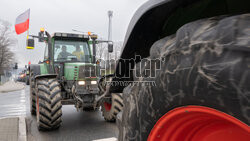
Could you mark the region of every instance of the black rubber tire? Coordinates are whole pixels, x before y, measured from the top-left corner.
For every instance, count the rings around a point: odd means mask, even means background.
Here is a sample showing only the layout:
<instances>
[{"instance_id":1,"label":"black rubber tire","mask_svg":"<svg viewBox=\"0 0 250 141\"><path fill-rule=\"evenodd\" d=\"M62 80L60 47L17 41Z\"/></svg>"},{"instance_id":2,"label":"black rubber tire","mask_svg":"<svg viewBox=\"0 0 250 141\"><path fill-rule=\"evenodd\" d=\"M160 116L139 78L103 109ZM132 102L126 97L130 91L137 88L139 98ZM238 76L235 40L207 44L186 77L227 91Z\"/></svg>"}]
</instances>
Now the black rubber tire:
<instances>
[{"instance_id":1,"label":"black rubber tire","mask_svg":"<svg viewBox=\"0 0 250 141\"><path fill-rule=\"evenodd\" d=\"M117 93L112 93L111 96L112 97L111 100L111 109L109 110L106 109L103 102L101 105L101 107L102 115L106 121L110 122L114 122L116 121L116 117L118 113L122 110L123 106L123 100L121 94Z\"/></svg>"},{"instance_id":2,"label":"black rubber tire","mask_svg":"<svg viewBox=\"0 0 250 141\"><path fill-rule=\"evenodd\" d=\"M161 58L165 60L157 65L161 64L161 68L156 74L155 78L134 79L140 81L155 81L155 86L147 86L139 85L129 86L124 89L123 96L124 107L121 115L118 115L119 141L126 141L130 140L143 141L147 140L148 135L158 119L171 110L178 107L190 105L198 105L213 108L228 114L240 120L250 126L250 73L249 68L250 52L249 48L250 44L249 37L250 14L246 14L229 17L218 17L201 20L186 24L178 30L176 34L162 39L158 41L151 47L149 59ZM149 61L145 64L150 67ZM156 66L150 66L154 68Z\"/></svg>"},{"instance_id":3,"label":"black rubber tire","mask_svg":"<svg viewBox=\"0 0 250 141\"><path fill-rule=\"evenodd\" d=\"M62 113L61 94L61 89L59 84L56 79L40 79L42 80L37 80L37 87L38 95L37 99L39 99L39 107L37 107L37 119L38 129L43 131L52 130L56 129L60 127L62 121L61 119ZM39 108L39 112L38 110Z\"/></svg>"},{"instance_id":4,"label":"black rubber tire","mask_svg":"<svg viewBox=\"0 0 250 141\"><path fill-rule=\"evenodd\" d=\"M35 88L35 84L33 75L32 72L29 79L30 83L30 109L31 115L36 115L36 99Z\"/></svg>"}]
</instances>

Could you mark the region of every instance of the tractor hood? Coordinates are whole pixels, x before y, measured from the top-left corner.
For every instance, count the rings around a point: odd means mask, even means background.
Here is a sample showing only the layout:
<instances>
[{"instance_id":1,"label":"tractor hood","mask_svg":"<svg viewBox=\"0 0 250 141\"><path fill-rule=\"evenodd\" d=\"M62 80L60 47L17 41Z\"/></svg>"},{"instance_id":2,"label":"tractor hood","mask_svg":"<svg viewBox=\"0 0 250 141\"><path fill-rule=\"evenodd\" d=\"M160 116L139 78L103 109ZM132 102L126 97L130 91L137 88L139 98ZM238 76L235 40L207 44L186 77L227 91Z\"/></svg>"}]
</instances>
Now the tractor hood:
<instances>
[{"instance_id":1,"label":"tractor hood","mask_svg":"<svg viewBox=\"0 0 250 141\"><path fill-rule=\"evenodd\" d=\"M97 80L97 77L99 73L99 66L95 64L89 63L81 63L77 62L79 63L65 63L64 66L64 75L66 80Z\"/></svg>"}]
</instances>

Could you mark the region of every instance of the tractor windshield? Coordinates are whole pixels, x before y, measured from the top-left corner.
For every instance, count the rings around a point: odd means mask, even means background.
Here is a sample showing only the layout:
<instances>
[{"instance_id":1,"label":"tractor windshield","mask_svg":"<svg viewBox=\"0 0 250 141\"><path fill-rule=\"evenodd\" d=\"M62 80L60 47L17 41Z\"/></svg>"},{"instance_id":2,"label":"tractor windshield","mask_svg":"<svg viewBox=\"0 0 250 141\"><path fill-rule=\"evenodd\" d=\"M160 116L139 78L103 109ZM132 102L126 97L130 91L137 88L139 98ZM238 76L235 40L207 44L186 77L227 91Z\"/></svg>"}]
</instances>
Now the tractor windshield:
<instances>
[{"instance_id":1,"label":"tractor windshield","mask_svg":"<svg viewBox=\"0 0 250 141\"><path fill-rule=\"evenodd\" d=\"M83 41L55 41L54 50L54 58L55 62L59 62L63 61L63 62L67 61L72 62L82 62L89 63L91 62L91 58L90 49L88 43Z\"/></svg>"}]
</instances>

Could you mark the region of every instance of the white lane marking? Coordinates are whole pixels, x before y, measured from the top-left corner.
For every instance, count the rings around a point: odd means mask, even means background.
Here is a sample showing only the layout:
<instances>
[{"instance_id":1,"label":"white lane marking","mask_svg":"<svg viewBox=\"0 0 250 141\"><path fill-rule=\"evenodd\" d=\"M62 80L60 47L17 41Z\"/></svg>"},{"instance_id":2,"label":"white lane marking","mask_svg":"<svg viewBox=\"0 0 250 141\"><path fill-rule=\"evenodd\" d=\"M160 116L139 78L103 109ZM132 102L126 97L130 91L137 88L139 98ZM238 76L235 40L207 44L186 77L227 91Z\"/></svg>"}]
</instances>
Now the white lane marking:
<instances>
[{"instance_id":1,"label":"white lane marking","mask_svg":"<svg viewBox=\"0 0 250 141\"><path fill-rule=\"evenodd\" d=\"M10 104L6 105L0 105L0 107L11 107L16 108L23 107L25 105L15 104Z\"/></svg>"},{"instance_id":2,"label":"white lane marking","mask_svg":"<svg viewBox=\"0 0 250 141\"><path fill-rule=\"evenodd\" d=\"M26 99L25 90L24 88L21 92L20 104L23 110L22 113L22 115L26 115Z\"/></svg>"},{"instance_id":3,"label":"white lane marking","mask_svg":"<svg viewBox=\"0 0 250 141\"><path fill-rule=\"evenodd\" d=\"M113 137L109 138L107 138L94 140L92 141L117 141L117 138Z\"/></svg>"}]
</instances>

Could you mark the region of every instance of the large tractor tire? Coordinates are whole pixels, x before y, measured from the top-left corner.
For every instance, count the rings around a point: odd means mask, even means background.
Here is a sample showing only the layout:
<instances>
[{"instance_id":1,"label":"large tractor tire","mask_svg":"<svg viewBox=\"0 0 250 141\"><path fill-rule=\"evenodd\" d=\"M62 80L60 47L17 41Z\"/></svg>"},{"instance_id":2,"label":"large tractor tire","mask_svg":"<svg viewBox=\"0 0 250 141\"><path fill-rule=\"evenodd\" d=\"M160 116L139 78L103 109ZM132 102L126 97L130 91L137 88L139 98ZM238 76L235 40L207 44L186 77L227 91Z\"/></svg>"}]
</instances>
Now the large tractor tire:
<instances>
[{"instance_id":1,"label":"large tractor tire","mask_svg":"<svg viewBox=\"0 0 250 141\"><path fill-rule=\"evenodd\" d=\"M116 121L116 117L118 113L122 110L123 106L123 102L121 94L117 93L112 93L111 96L111 100L110 102L106 101L101 104L101 108L102 114L105 120L109 122L114 122Z\"/></svg>"},{"instance_id":2,"label":"large tractor tire","mask_svg":"<svg viewBox=\"0 0 250 141\"><path fill-rule=\"evenodd\" d=\"M37 96L36 103L37 119L38 129L41 130L45 131L48 130L53 130L59 128L61 124L61 120L62 112L61 107L62 109L61 98L61 89L59 84L56 79L39 79L41 80L37 80Z\"/></svg>"},{"instance_id":3,"label":"large tractor tire","mask_svg":"<svg viewBox=\"0 0 250 141\"><path fill-rule=\"evenodd\" d=\"M36 101L35 86L34 77L32 73L31 74L29 79L30 83L30 109L31 115L36 115Z\"/></svg>"},{"instance_id":4,"label":"large tractor tire","mask_svg":"<svg viewBox=\"0 0 250 141\"><path fill-rule=\"evenodd\" d=\"M156 73L156 77L150 78L149 77L141 79L133 78L138 81L155 81L155 86L147 86L139 85L129 86L124 89L123 98L124 105L122 114L118 116L119 137L119 141L127 141L134 140L138 141L155 140L159 141L164 140L172 141L183 140L191 140L195 141L204 140L211 140L215 141L228 140L226 141L238 140L245 141L250 140L250 86L250 71L249 67L250 53L250 36L249 32L250 18L250 14L227 17L218 17L199 20L182 26L175 34L164 38L158 41L151 47L149 59L161 58L163 61L157 65L162 68ZM150 67L150 60L145 64Z\"/></svg>"}]
</instances>

